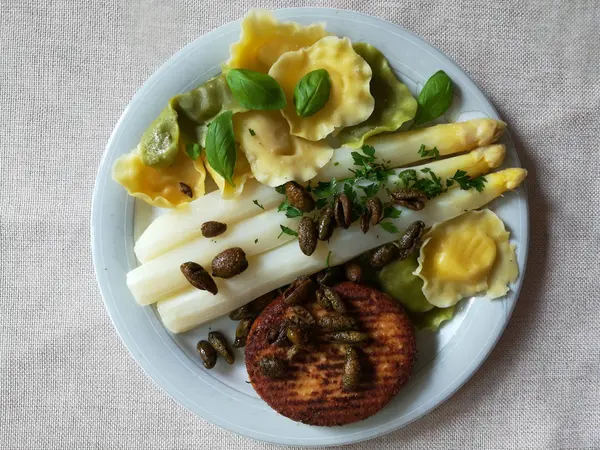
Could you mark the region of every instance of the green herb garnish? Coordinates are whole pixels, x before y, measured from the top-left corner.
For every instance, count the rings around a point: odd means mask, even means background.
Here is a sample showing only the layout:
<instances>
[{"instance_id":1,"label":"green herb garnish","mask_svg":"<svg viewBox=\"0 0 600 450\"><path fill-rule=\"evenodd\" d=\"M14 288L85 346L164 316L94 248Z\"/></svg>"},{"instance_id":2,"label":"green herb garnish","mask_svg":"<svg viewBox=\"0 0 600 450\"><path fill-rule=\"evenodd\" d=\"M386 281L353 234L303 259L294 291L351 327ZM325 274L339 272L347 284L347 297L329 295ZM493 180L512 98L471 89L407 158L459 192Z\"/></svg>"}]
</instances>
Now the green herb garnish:
<instances>
[{"instance_id":1,"label":"green herb garnish","mask_svg":"<svg viewBox=\"0 0 600 450\"><path fill-rule=\"evenodd\" d=\"M285 185L286 184L275 187L276 192L277 192L282 195L286 195L285 189Z\"/></svg>"},{"instance_id":2,"label":"green herb garnish","mask_svg":"<svg viewBox=\"0 0 600 450\"><path fill-rule=\"evenodd\" d=\"M419 94L418 100L418 108L413 125L423 124L431 121L439 117L447 111L453 100L453 86L450 78L442 69L430 77L425 84Z\"/></svg>"},{"instance_id":3,"label":"green herb garnish","mask_svg":"<svg viewBox=\"0 0 600 450\"><path fill-rule=\"evenodd\" d=\"M227 72L226 79L227 83L236 101L245 108L253 110L276 110L283 109L286 105L286 98L280 86L276 80L269 75L245 69L231 69Z\"/></svg>"},{"instance_id":4,"label":"green herb garnish","mask_svg":"<svg viewBox=\"0 0 600 450\"><path fill-rule=\"evenodd\" d=\"M401 211L392 206L387 206L384 208L383 217L385 219L396 219L400 217L401 213Z\"/></svg>"},{"instance_id":5,"label":"green herb garnish","mask_svg":"<svg viewBox=\"0 0 600 450\"><path fill-rule=\"evenodd\" d=\"M208 163L213 169L233 186L235 186L232 179L237 157L237 152L233 128L232 117L233 113L230 111L225 111L209 124L206 139L206 154Z\"/></svg>"},{"instance_id":6,"label":"green herb garnish","mask_svg":"<svg viewBox=\"0 0 600 450\"><path fill-rule=\"evenodd\" d=\"M251 136L255 136L256 134L254 130L253 129L249 129L249 132Z\"/></svg>"},{"instance_id":7,"label":"green herb garnish","mask_svg":"<svg viewBox=\"0 0 600 450\"><path fill-rule=\"evenodd\" d=\"M258 202L259 201L255 199L254 201L253 199L253 203L257 206L263 210L265 210L264 206Z\"/></svg>"},{"instance_id":8,"label":"green herb garnish","mask_svg":"<svg viewBox=\"0 0 600 450\"><path fill-rule=\"evenodd\" d=\"M422 178L417 180L411 187L419 190L423 192L430 199L435 197L446 191L441 182L441 178L436 175L430 168L425 168L420 170L421 172L429 174L430 178Z\"/></svg>"},{"instance_id":9,"label":"green herb garnish","mask_svg":"<svg viewBox=\"0 0 600 450\"><path fill-rule=\"evenodd\" d=\"M375 196L379 190L380 189L380 185L375 183L373 183L366 186L357 186L364 191L366 198L370 198Z\"/></svg>"},{"instance_id":10,"label":"green herb garnish","mask_svg":"<svg viewBox=\"0 0 600 450\"><path fill-rule=\"evenodd\" d=\"M256 238L254 242L256 245L258 242L258 238Z\"/></svg>"},{"instance_id":11,"label":"green herb garnish","mask_svg":"<svg viewBox=\"0 0 600 450\"><path fill-rule=\"evenodd\" d=\"M285 212L286 217L291 218L298 217L302 216L302 212L290 204L287 199L278 205L278 212Z\"/></svg>"},{"instance_id":12,"label":"green herb garnish","mask_svg":"<svg viewBox=\"0 0 600 450\"><path fill-rule=\"evenodd\" d=\"M336 161L333 165L335 166L339 166L340 163Z\"/></svg>"},{"instance_id":13,"label":"green herb garnish","mask_svg":"<svg viewBox=\"0 0 600 450\"><path fill-rule=\"evenodd\" d=\"M317 210L325 207L327 204L327 199L325 198L318 198L315 204Z\"/></svg>"},{"instance_id":14,"label":"green herb garnish","mask_svg":"<svg viewBox=\"0 0 600 450\"><path fill-rule=\"evenodd\" d=\"M390 222L381 222L379 225L386 231L390 233L394 234L399 232L398 228L393 224Z\"/></svg>"},{"instance_id":15,"label":"green herb garnish","mask_svg":"<svg viewBox=\"0 0 600 450\"><path fill-rule=\"evenodd\" d=\"M319 182L316 186L312 188L312 191L317 198L326 198L330 196L335 195L337 191L337 181L334 177L330 182Z\"/></svg>"},{"instance_id":16,"label":"green herb garnish","mask_svg":"<svg viewBox=\"0 0 600 450\"><path fill-rule=\"evenodd\" d=\"M436 146L429 150L427 150L425 145L421 145L420 149L418 151L419 156L423 158L439 158L440 154Z\"/></svg>"},{"instance_id":17,"label":"green herb garnish","mask_svg":"<svg viewBox=\"0 0 600 450\"><path fill-rule=\"evenodd\" d=\"M191 159L195 161L196 160L200 157L202 150L202 149L198 143L190 143L186 144L186 152Z\"/></svg>"},{"instance_id":18,"label":"green herb garnish","mask_svg":"<svg viewBox=\"0 0 600 450\"><path fill-rule=\"evenodd\" d=\"M330 266L330 260L332 252L333 251L329 251L326 259L326 267L329 268Z\"/></svg>"},{"instance_id":19,"label":"green herb garnish","mask_svg":"<svg viewBox=\"0 0 600 450\"><path fill-rule=\"evenodd\" d=\"M278 237L278 239L284 234L285 234L297 237L298 235L299 234L295 231L285 226L281 225L280 226L281 230L282 230Z\"/></svg>"},{"instance_id":20,"label":"green herb garnish","mask_svg":"<svg viewBox=\"0 0 600 450\"><path fill-rule=\"evenodd\" d=\"M477 190L478 192L482 192L485 184L487 180L484 176L480 176L472 178L468 175L466 171L461 170L457 170L454 176L448 179L446 182L447 187L452 186L455 182L459 185L462 190L467 190L473 188Z\"/></svg>"},{"instance_id":21,"label":"green herb garnish","mask_svg":"<svg viewBox=\"0 0 600 450\"><path fill-rule=\"evenodd\" d=\"M323 107L329 99L331 88L331 80L328 72L324 69L318 69L308 73L302 77L295 87L293 98L297 115L301 117L307 117L313 115Z\"/></svg>"}]
</instances>

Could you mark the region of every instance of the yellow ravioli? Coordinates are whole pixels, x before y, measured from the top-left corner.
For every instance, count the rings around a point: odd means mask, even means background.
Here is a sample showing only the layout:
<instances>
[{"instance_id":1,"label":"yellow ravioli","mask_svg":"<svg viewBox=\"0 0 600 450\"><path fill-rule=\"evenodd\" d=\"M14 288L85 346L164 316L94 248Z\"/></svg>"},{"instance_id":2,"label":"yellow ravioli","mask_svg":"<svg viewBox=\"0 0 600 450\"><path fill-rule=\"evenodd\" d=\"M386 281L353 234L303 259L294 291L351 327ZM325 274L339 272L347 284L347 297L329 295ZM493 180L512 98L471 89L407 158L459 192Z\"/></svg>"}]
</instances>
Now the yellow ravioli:
<instances>
[{"instance_id":1,"label":"yellow ravioli","mask_svg":"<svg viewBox=\"0 0 600 450\"><path fill-rule=\"evenodd\" d=\"M234 134L251 167L252 173L259 182L273 187L281 185L290 180L305 182L315 177L318 172L333 157L333 149L324 141L314 142L290 135L289 125L278 111L252 111L244 113L239 113L233 116L234 128Z\"/></svg>"},{"instance_id":2,"label":"yellow ravioli","mask_svg":"<svg viewBox=\"0 0 600 450\"><path fill-rule=\"evenodd\" d=\"M165 168L157 169L144 165L137 148L116 160L113 169L113 179L125 187L129 194L144 201L152 206L170 208L189 202L205 194L205 184L206 172L202 160L193 161L187 154L184 148L180 148L173 164ZM186 184L192 189L193 197L191 198L183 193L180 188L180 182Z\"/></svg>"},{"instance_id":3,"label":"yellow ravioli","mask_svg":"<svg viewBox=\"0 0 600 450\"><path fill-rule=\"evenodd\" d=\"M509 242L510 233L506 231L502 220L489 209L478 211L470 211L451 220L434 225L425 236L418 260L419 264L414 273L424 281L423 292L427 300L433 305L444 308L455 304L462 298L479 293L490 299L505 295L508 291L508 285L516 280L518 273L515 246Z\"/></svg>"},{"instance_id":4,"label":"yellow ravioli","mask_svg":"<svg viewBox=\"0 0 600 450\"><path fill-rule=\"evenodd\" d=\"M251 9L241 22L241 33L239 41L230 46L230 58L225 64L225 68L241 68L266 73L277 59L283 54L290 51L294 51L313 44L323 37L328 35L324 28L323 24L318 23L307 26L302 26L294 22L279 22L270 11L259 9Z\"/></svg>"},{"instance_id":5,"label":"yellow ravioli","mask_svg":"<svg viewBox=\"0 0 600 450\"><path fill-rule=\"evenodd\" d=\"M219 189L223 198L234 198L240 195L247 180L253 177L250 165L243 152L238 148L236 164L233 175L234 186L233 186L214 170L208 163L206 153L204 150L202 156L204 162L204 166Z\"/></svg>"},{"instance_id":6,"label":"yellow ravioli","mask_svg":"<svg viewBox=\"0 0 600 450\"><path fill-rule=\"evenodd\" d=\"M310 47L283 54L269 70L269 74L278 81L286 96L287 104L282 113L290 125L291 134L313 141L321 140L334 131L346 127L356 125L368 119L373 112L375 103L370 91L371 69L364 59L355 52L349 39L327 36ZM303 76L317 69L326 69L331 79L331 89L329 98L321 110L307 117L300 117L296 113L293 97L295 87Z\"/></svg>"}]
</instances>

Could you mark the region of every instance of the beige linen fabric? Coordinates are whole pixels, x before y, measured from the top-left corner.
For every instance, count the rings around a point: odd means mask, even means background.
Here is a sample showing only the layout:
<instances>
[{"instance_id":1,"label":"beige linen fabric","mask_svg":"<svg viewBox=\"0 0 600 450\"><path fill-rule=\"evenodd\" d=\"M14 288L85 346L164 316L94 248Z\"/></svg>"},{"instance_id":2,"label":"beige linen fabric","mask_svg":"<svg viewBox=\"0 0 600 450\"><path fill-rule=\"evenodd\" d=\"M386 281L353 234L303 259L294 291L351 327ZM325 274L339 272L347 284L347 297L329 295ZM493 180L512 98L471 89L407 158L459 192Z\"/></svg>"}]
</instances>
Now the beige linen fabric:
<instances>
[{"instance_id":1,"label":"beige linen fabric","mask_svg":"<svg viewBox=\"0 0 600 450\"><path fill-rule=\"evenodd\" d=\"M110 132L134 93L161 63L197 36L241 16L249 7L328 6L363 11L407 27L446 53L471 75L508 123L529 176L527 184L532 214L530 257L524 289L505 334L483 367L451 400L411 426L371 442L347 447L353 449L418 449L600 448L600 89L600 2L579 0L464 1L458 0L231 1L1 0L0 9L0 449L273 449L278 447L236 436L196 417L167 396L142 372L120 341L106 313L96 285L91 260L89 222L91 195L97 168Z\"/></svg>"}]
</instances>

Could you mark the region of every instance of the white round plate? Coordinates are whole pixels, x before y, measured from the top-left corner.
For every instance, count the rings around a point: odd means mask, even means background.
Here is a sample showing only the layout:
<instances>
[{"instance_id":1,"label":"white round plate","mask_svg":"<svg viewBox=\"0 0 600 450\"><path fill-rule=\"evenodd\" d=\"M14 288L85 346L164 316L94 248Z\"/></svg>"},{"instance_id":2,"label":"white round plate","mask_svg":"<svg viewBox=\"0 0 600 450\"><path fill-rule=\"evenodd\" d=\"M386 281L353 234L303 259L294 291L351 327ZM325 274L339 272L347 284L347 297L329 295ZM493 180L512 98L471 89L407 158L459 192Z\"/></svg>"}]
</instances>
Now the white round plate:
<instances>
[{"instance_id":1,"label":"white round plate","mask_svg":"<svg viewBox=\"0 0 600 450\"><path fill-rule=\"evenodd\" d=\"M373 417L355 424L334 428L313 427L293 422L270 409L257 395L247 381L242 352L237 350L237 362L233 367L219 364L210 372L203 368L195 350L196 341L205 337L210 329L219 329L232 336L236 325L227 318L222 318L183 335L171 335L163 326L154 308L137 306L126 286L126 273L137 265L134 253L134 223L139 228L143 218L135 219L135 210L144 211L111 177L111 167L116 159L136 146L143 132L172 96L190 89L220 72L219 66L228 56L229 45L239 39L240 27L238 21L223 26L195 40L162 65L137 93L123 114L109 141L99 169L93 199L91 223L93 257L99 286L108 312L123 341L133 356L149 375L174 398L206 420L237 433L260 440L283 444L313 446L337 445L369 439L399 428L422 416L448 398L477 370L499 338L514 307L522 281L528 250L528 209L524 187L508 194L491 205L508 226L516 245L521 275L506 298L492 301L472 299L462 302L459 313L437 333L418 333L418 360L410 381L389 405ZM454 82L457 93L452 110L444 117L448 122L482 116L499 118L497 112L467 75L448 58L415 35L392 23L350 11L315 8L295 8L275 11L278 18L306 24L325 20L328 31L355 41L367 41L382 51L401 78L415 94L426 79L440 68L447 72ZM520 163L509 135L502 139L508 148L505 166L519 167Z\"/></svg>"}]
</instances>

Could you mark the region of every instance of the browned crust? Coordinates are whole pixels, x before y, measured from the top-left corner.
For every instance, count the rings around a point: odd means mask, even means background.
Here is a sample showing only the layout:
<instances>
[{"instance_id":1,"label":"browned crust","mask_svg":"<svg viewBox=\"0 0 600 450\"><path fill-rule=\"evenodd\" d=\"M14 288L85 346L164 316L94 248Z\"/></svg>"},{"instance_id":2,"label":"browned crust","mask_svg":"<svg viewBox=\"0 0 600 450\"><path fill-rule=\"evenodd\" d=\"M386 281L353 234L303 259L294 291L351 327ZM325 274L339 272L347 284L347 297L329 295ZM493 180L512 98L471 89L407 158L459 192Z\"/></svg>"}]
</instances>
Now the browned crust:
<instances>
[{"instance_id":1,"label":"browned crust","mask_svg":"<svg viewBox=\"0 0 600 450\"><path fill-rule=\"evenodd\" d=\"M293 420L312 425L329 426L348 424L364 419L376 413L386 405L409 379L416 352L414 329L408 318L395 301L378 290L348 282L335 286L335 290L342 295L351 315L360 322L360 328L371 336L369 343L361 346L363 356L361 364L365 372L358 389L353 392L343 392L342 387L342 375L345 346L322 343L316 345L314 352L301 354L291 365L285 378L274 380L264 376L258 368L258 360L267 355L276 355L285 359L286 349L267 343L267 334L272 326L277 326L284 317L287 307L281 297L270 304L255 321L249 334L245 351L247 371L254 388L267 404L281 414ZM316 316L327 313L314 302L306 307Z\"/></svg>"}]
</instances>

